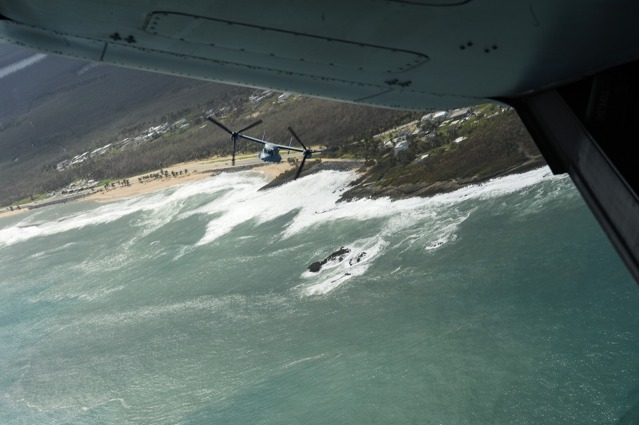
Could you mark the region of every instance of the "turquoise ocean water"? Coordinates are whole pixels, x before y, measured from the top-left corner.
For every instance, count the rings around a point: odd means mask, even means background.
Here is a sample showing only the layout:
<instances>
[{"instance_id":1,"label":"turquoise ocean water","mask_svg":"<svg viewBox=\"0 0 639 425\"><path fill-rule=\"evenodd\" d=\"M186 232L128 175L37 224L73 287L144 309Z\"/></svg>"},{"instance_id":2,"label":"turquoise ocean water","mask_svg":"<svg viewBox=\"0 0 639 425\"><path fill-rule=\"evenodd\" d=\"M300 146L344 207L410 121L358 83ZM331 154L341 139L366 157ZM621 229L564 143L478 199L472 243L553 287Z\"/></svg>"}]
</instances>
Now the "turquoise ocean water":
<instances>
[{"instance_id":1,"label":"turquoise ocean water","mask_svg":"<svg viewBox=\"0 0 639 425\"><path fill-rule=\"evenodd\" d=\"M639 422L639 287L634 283L569 180L542 169L428 199L411 199L393 202L383 199L335 203L355 174L326 171L268 191L257 191L265 182L257 173L224 174L194 183L135 198L105 204L79 202L0 219L0 424L335 424L630 424ZM319 274L308 273L307 267L343 246L351 250L341 262L328 262Z\"/></svg>"}]
</instances>

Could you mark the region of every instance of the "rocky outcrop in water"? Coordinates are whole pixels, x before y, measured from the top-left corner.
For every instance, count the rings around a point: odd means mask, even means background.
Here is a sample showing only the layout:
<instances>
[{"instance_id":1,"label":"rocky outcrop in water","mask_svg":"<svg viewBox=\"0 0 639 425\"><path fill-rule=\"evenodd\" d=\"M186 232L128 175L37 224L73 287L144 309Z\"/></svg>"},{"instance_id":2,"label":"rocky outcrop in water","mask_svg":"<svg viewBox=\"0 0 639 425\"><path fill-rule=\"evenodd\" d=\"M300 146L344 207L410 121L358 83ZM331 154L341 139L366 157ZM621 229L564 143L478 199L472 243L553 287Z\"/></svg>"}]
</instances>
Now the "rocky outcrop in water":
<instances>
[{"instance_id":1,"label":"rocky outcrop in water","mask_svg":"<svg viewBox=\"0 0 639 425\"><path fill-rule=\"evenodd\" d=\"M359 263L366 254L366 252L362 252L355 257L356 258L351 258L349 261L349 266L353 266L355 264Z\"/></svg>"},{"instance_id":2,"label":"rocky outcrop in water","mask_svg":"<svg viewBox=\"0 0 639 425\"><path fill-rule=\"evenodd\" d=\"M323 260L312 263L307 269L311 272L316 273L320 271L322 266L328 262L336 259L340 262L344 260L344 255L350 253L350 249L342 247L340 249L334 252L327 257Z\"/></svg>"}]
</instances>

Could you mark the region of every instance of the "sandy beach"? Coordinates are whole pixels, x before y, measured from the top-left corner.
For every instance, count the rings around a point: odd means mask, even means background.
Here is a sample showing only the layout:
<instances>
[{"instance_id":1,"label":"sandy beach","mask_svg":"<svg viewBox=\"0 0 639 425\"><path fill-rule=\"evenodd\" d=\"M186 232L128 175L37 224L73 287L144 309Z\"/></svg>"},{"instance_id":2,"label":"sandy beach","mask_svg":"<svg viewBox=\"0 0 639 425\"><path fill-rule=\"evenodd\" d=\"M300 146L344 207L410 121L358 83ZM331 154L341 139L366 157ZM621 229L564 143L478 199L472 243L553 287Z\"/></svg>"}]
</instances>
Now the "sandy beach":
<instances>
[{"instance_id":1,"label":"sandy beach","mask_svg":"<svg viewBox=\"0 0 639 425\"><path fill-rule=\"evenodd\" d=\"M154 192L169 187L196 181L209 177L214 173L223 171L232 167L225 162L212 163L211 161L195 161L197 162L183 163L165 169L170 174L172 170L177 172L187 170L188 173L175 177L151 180L146 182L140 183L138 179L141 175L129 178L130 182L130 186L118 187L94 193L81 200L99 201L103 202L116 200ZM268 181L272 181L279 174L289 169L292 166L286 162L282 162L278 164L268 164L255 167L250 171L263 173ZM240 160L236 161L237 166L241 166L254 164L257 162L252 160Z\"/></svg>"},{"instance_id":2,"label":"sandy beach","mask_svg":"<svg viewBox=\"0 0 639 425\"><path fill-rule=\"evenodd\" d=\"M158 172L147 173L129 177L130 185L100 190L83 197L80 201L91 201L108 202L155 192L175 185L179 185L204 179L212 175L232 168L230 160L212 160L196 161L178 164L165 168L169 175L173 170L178 173L182 170L183 174L176 177L152 179L141 183L137 178ZM264 163L256 158L236 159L236 167L256 165L250 171L262 173L269 182L281 173L293 167L286 161L276 164L259 165ZM0 212L0 218L24 213L30 210L28 206L12 210L4 207ZM185 169L189 172L184 173Z\"/></svg>"}]
</instances>

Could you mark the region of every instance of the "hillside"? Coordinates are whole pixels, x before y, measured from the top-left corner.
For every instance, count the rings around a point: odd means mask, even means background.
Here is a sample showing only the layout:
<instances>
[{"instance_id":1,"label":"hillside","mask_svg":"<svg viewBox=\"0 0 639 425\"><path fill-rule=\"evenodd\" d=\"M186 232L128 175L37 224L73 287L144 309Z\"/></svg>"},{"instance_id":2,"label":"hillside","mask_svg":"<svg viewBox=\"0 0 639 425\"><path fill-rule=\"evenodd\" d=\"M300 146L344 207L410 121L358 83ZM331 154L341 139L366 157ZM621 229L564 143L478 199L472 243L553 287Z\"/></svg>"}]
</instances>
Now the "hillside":
<instances>
[{"instance_id":1,"label":"hillside","mask_svg":"<svg viewBox=\"0 0 639 425\"><path fill-rule=\"evenodd\" d=\"M0 207L52 193L78 180L117 180L167 167L173 164L230 153L229 135L205 119L213 114L230 129L240 129L261 118L263 124L247 133L285 145L292 139L286 127L291 126L307 145L337 147L332 156L366 160L365 173L342 198L389 196L395 199L410 196L426 196L483 181L496 176L542 166L544 161L513 109L490 105L426 114L388 110L226 85L112 67L53 57L0 46L0 90L10 94L11 102L4 102L0 111ZM258 148L250 142L239 142L238 152L256 152ZM309 166L306 174L323 168ZM281 181L291 178L293 174L282 177Z\"/></svg>"},{"instance_id":2,"label":"hillside","mask_svg":"<svg viewBox=\"0 0 639 425\"><path fill-rule=\"evenodd\" d=\"M417 196L426 196L455 190L467 185L479 183L498 176L525 171L545 165L543 158L514 110L510 108L493 105L478 105L474 107L425 115L421 120L406 125L400 129L351 145L350 149L368 158L366 173L354 183L352 189L343 194L342 199L348 200L353 198L386 196L395 199Z\"/></svg>"},{"instance_id":3,"label":"hillside","mask_svg":"<svg viewBox=\"0 0 639 425\"><path fill-rule=\"evenodd\" d=\"M307 144L336 144L351 136L361 137L407 119L407 113L293 96L284 102L275 102L278 94L274 93L267 101L255 104L249 99L262 91L252 89L100 65L51 56L36 58L36 62L4 77L1 70L33 57L37 54L7 46L0 46L0 91L9 94L0 111L0 205L7 205L28 196L57 189L79 178L121 178L158 168L176 162L229 152L228 136L217 128L195 126L207 111L226 111L223 118L230 127L238 128L260 117L265 122L253 133L283 143L289 140L287 126L293 126ZM186 131L172 132L129 149L115 150L63 172L56 170L56 164L81 154L138 135L147 128L186 118L191 125ZM241 149L256 149L241 145Z\"/></svg>"},{"instance_id":4,"label":"hillside","mask_svg":"<svg viewBox=\"0 0 639 425\"><path fill-rule=\"evenodd\" d=\"M361 198L389 197L394 200L419 196L425 197L456 190L468 185L481 183L493 178L514 173L519 173L544 166L545 161L514 110L503 106L486 104L449 111L439 111L422 116L420 120L411 121L371 136L354 140L350 139L335 152L322 155L341 157L343 162L335 163L316 160L309 163L302 174L307 175L327 169L359 168L360 176L340 198L341 202ZM287 183L293 179L296 170L291 169L270 182L265 189ZM343 161L349 158L364 158L357 161Z\"/></svg>"}]
</instances>

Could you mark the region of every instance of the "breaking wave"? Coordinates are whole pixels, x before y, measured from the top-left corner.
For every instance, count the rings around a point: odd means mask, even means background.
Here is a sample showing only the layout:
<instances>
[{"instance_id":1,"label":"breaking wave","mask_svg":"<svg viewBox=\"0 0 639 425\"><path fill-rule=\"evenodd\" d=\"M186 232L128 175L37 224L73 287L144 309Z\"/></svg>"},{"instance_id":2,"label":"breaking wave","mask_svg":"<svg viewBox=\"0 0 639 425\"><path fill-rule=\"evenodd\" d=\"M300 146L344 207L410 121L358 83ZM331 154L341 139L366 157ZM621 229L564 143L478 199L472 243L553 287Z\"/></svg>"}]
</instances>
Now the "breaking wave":
<instances>
[{"instance_id":1,"label":"breaking wave","mask_svg":"<svg viewBox=\"0 0 639 425\"><path fill-rule=\"evenodd\" d=\"M317 227L337 222L348 223L364 223L368 220L377 220L373 236L346 242L350 254L339 263L325 265L320 273L303 273L300 277L304 283L300 287L303 295L322 295L334 290L346 282L365 273L380 254L390 249L396 249L400 252L416 247L426 253L435 251L456 240L458 227L473 214L475 203L466 201L497 198L519 190L527 190L540 181L551 179L563 179L569 185L569 180L564 177L553 177L546 167L522 174L508 176L429 198L413 198L395 201L387 198L354 200L350 202L338 202L341 195L358 176L353 172L324 171L266 191L259 190L265 182L261 174L250 172L223 174L196 182L163 190L158 192L94 207L93 204L79 212L65 214L54 221L43 221L40 215L34 214L13 225L0 229L0 247L11 245L39 237L77 230L87 226L99 226L136 214L129 224L134 230L117 256L107 257L98 264L101 269L116 268L128 260L127 246L170 223L198 216L206 223L203 235L193 242L179 247L177 251L171 254L174 261L198 248L211 244L246 223L257 226L284 216L290 221L274 235L278 240L283 241ZM559 185L549 185L549 191L536 187L530 214L554 197L565 192ZM52 253L34 253L34 259Z\"/></svg>"}]
</instances>

